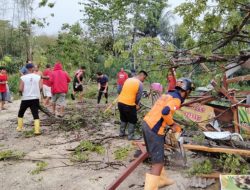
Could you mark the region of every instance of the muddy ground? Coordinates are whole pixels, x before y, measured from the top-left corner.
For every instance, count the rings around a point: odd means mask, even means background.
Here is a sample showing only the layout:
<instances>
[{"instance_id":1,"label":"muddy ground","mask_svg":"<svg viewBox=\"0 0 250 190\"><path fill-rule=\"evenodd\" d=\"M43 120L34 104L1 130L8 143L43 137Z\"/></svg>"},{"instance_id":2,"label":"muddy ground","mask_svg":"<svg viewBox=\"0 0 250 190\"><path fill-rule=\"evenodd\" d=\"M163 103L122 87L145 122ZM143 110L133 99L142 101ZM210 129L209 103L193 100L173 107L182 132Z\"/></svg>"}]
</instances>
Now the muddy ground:
<instances>
[{"instance_id":1,"label":"muddy ground","mask_svg":"<svg viewBox=\"0 0 250 190\"><path fill-rule=\"evenodd\" d=\"M102 112L106 107L96 108L95 104L95 100L86 100L84 104L69 103L66 116L67 122L76 115L81 117L83 121L79 129L71 129L67 130L67 126L72 124L55 119L49 119L44 113L40 113L42 130L42 135L38 136L27 135L25 132L19 133L15 131L17 124L16 119L20 101L16 101L6 106L7 110L0 111L0 151L9 150L17 151L25 153L25 156L16 160L10 160L0 161L0 189L3 190L67 190L103 190L120 174L133 159L134 149L132 148L128 156L123 160L116 160L114 156L114 151L122 147L128 146L132 147L131 142L117 137L119 124L115 124L118 116L107 116L103 117ZM94 153L90 153L88 161L82 162L72 162L72 152L79 144L83 140L97 141L105 147L105 152L101 155ZM174 165L174 160L169 159L168 167L168 172L171 177L176 180L176 184L161 189L172 190L181 190L196 189L188 187L192 180L186 177L183 167ZM145 163L139 166L118 188L120 190L139 190L143 188L145 172L149 171L149 164ZM25 130L29 131L33 128L31 113L27 112L25 116ZM37 168L36 164L42 161L46 162L47 166L36 175L32 172ZM218 182L207 190L215 190L219 189ZM194 158L189 158L188 162L191 164Z\"/></svg>"}]
</instances>

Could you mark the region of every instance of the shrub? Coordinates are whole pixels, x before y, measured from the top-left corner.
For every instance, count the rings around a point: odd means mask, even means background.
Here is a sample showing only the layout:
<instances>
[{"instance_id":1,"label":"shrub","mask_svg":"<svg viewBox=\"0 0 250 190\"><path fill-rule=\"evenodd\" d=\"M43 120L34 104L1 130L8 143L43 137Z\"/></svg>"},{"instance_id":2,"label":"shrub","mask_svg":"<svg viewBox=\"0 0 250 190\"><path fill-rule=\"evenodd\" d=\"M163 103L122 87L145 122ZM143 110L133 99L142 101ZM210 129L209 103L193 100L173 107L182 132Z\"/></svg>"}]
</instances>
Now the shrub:
<instances>
[{"instance_id":1,"label":"shrub","mask_svg":"<svg viewBox=\"0 0 250 190\"><path fill-rule=\"evenodd\" d=\"M193 165L188 171L189 176L192 176L202 174L208 174L212 173L212 171L213 167L211 162L210 160L206 160L200 163L194 163Z\"/></svg>"},{"instance_id":2,"label":"shrub","mask_svg":"<svg viewBox=\"0 0 250 190\"><path fill-rule=\"evenodd\" d=\"M14 95L18 95L19 89L19 85L20 75L18 74L12 74L14 75L10 75L8 81L9 86L10 90Z\"/></svg>"}]
</instances>

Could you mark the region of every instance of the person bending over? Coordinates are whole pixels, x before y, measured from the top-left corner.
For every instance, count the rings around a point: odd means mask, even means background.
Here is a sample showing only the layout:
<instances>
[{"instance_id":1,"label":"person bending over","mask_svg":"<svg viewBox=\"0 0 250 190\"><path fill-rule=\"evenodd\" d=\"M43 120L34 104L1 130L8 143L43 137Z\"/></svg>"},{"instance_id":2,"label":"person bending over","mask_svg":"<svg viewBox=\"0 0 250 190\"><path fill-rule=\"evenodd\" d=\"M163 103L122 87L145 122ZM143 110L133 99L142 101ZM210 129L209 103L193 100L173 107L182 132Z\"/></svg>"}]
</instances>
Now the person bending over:
<instances>
[{"instance_id":1,"label":"person bending over","mask_svg":"<svg viewBox=\"0 0 250 190\"><path fill-rule=\"evenodd\" d=\"M139 104L143 90L143 84L142 84L147 77L149 75L144 71L140 71L139 74L132 78L127 79L124 84L121 92L118 98L118 107L120 114L121 125L120 126L120 132L119 136L121 137L125 136L125 130L127 126L128 128L128 140L136 140L140 139L139 135L138 137L134 135L135 127L135 126L137 122L137 111L139 108Z\"/></svg>"},{"instance_id":2,"label":"person bending over","mask_svg":"<svg viewBox=\"0 0 250 190\"><path fill-rule=\"evenodd\" d=\"M152 108L146 115L143 122L143 133L144 139L148 153L151 158L152 166L150 173L146 173L145 190L156 190L161 187L173 184L174 180L170 179L166 174L164 168L164 153L165 131L166 127L169 126L172 133L175 134L176 140L180 136L181 128L174 122L173 117L174 112L181 107L181 105L188 96L193 89L193 85L191 80L187 78L180 78L177 82L175 90L163 95L157 100Z\"/></svg>"},{"instance_id":3,"label":"person bending over","mask_svg":"<svg viewBox=\"0 0 250 190\"><path fill-rule=\"evenodd\" d=\"M99 104L101 100L102 94L104 94L106 99L106 105L108 102L108 77L101 72L97 72L97 76L98 90L98 95L97 104Z\"/></svg>"},{"instance_id":4,"label":"person bending over","mask_svg":"<svg viewBox=\"0 0 250 190\"><path fill-rule=\"evenodd\" d=\"M76 93L79 93L79 102L83 103L83 81L85 70L86 69L85 66L81 66L80 69L78 69L75 73L73 81L73 93L71 95L72 100L75 100L75 97Z\"/></svg>"}]
</instances>

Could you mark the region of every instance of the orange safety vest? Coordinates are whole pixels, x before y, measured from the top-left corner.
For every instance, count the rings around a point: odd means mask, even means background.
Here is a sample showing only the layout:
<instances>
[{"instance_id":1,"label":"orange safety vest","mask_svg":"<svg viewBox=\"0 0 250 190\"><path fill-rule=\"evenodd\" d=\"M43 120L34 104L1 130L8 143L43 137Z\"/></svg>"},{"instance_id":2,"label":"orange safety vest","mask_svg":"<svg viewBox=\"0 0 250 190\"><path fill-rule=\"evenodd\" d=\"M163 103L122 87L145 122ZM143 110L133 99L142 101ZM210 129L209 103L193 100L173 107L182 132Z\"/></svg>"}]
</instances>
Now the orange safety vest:
<instances>
[{"instance_id":1,"label":"orange safety vest","mask_svg":"<svg viewBox=\"0 0 250 190\"><path fill-rule=\"evenodd\" d=\"M139 90L140 83L141 83L139 79L135 78L130 78L126 80L122 88L122 90L118 98L118 102L121 103L132 106L135 106L136 104L136 97Z\"/></svg>"},{"instance_id":2,"label":"orange safety vest","mask_svg":"<svg viewBox=\"0 0 250 190\"><path fill-rule=\"evenodd\" d=\"M173 119L173 115L176 110L180 108L182 101L181 103L181 98L179 94L176 94L179 92L173 92L173 94L165 94L160 97L155 103L151 110L148 112L144 118L144 120L148 125L151 129L153 131L157 134L160 135L164 135L165 133L165 129L167 125L169 126L173 125L174 121ZM169 112L167 115L163 115L162 112L164 108L166 108L167 107L169 108Z\"/></svg>"}]
</instances>

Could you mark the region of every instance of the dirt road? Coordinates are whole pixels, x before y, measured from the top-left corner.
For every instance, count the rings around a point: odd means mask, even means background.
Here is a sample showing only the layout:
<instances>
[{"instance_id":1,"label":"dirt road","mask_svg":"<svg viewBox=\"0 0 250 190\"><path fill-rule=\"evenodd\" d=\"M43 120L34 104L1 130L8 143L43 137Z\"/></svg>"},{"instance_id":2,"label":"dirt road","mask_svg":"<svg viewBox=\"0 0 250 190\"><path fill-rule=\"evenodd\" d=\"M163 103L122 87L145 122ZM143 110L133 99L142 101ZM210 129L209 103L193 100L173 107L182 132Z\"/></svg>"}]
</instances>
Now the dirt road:
<instances>
[{"instance_id":1,"label":"dirt road","mask_svg":"<svg viewBox=\"0 0 250 190\"><path fill-rule=\"evenodd\" d=\"M117 135L118 125L114 124L114 119L100 122L96 121L102 110L96 109L93 105L93 101L89 100L84 105L77 105L71 104L67 114L71 113L71 118L77 114L86 119L86 126L75 130L64 131L59 128L62 123L58 125L56 121L48 122L48 117L41 113L40 115L43 134L39 136L34 136L29 132L33 126L31 113L27 112L25 116L25 132L19 133L15 132L16 124L16 117L20 102L16 101L6 106L9 109L0 112L0 151L12 150L25 153L25 156L17 160L10 160L0 161L0 189L3 190L62 190L103 190L110 184L129 163L133 157L133 150L126 159L119 161L115 159L114 151L122 147L131 146L131 143L125 139L113 138L102 143L105 150L104 154L100 155L93 153L89 155L88 161L82 162L72 162L72 151L82 140L100 139ZM149 165L141 164L121 185L118 190L128 190L143 189L144 179L145 172L149 170ZM192 189L187 187L190 180L184 177L183 172L179 170L169 171L170 176L178 182L170 187L162 188L168 190L183 190ZM37 164L43 162L47 165L39 171ZM218 189L216 186L212 189Z\"/></svg>"}]
</instances>

